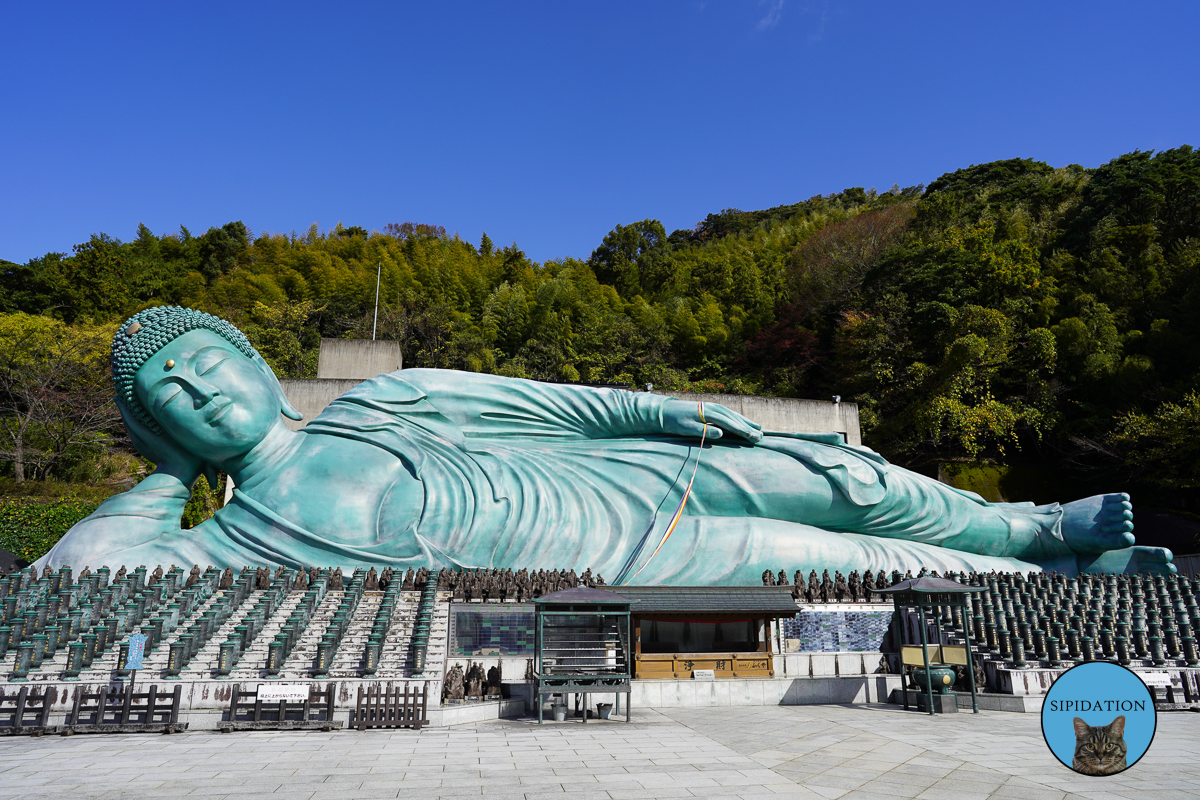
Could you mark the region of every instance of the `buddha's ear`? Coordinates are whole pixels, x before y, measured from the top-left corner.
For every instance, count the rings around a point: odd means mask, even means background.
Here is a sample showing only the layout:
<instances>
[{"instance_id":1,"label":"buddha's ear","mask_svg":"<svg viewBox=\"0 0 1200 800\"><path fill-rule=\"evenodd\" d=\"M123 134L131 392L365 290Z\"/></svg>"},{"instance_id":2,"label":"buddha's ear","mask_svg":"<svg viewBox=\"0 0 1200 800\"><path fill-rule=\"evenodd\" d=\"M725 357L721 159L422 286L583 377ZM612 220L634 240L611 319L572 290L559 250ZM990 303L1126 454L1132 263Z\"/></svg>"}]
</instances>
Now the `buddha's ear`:
<instances>
[{"instance_id":1,"label":"buddha's ear","mask_svg":"<svg viewBox=\"0 0 1200 800\"><path fill-rule=\"evenodd\" d=\"M270 366L257 352L252 362L270 379L272 391L280 405L280 411L286 417L295 421L303 420L303 415L291 405L284 392L279 381Z\"/></svg>"}]
</instances>

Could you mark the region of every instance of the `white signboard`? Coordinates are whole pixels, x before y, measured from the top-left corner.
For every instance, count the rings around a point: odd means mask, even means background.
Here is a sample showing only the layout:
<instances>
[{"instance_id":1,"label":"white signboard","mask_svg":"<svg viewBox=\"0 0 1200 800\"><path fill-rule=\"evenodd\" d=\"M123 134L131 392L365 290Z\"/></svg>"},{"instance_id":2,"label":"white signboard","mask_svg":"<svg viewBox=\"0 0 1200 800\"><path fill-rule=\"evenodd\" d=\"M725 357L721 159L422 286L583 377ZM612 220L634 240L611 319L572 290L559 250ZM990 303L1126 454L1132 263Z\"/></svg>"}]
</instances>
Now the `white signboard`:
<instances>
[{"instance_id":1,"label":"white signboard","mask_svg":"<svg viewBox=\"0 0 1200 800\"><path fill-rule=\"evenodd\" d=\"M310 698L310 688L308 684L259 684L257 690L257 700L265 702L274 701L304 702Z\"/></svg>"},{"instance_id":2,"label":"white signboard","mask_svg":"<svg viewBox=\"0 0 1200 800\"><path fill-rule=\"evenodd\" d=\"M1172 686L1170 676L1167 672L1139 672L1138 675L1146 685L1148 687L1159 687L1164 688Z\"/></svg>"},{"instance_id":3,"label":"white signboard","mask_svg":"<svg viewBox=\"0 0 1200 800\"><path fill-rule=\"evenodd\" d=\"M706 670L698 669L693 671L693 679L698 680L711 681L715 680L715 670Z\"/></svg>"}]
</instances>

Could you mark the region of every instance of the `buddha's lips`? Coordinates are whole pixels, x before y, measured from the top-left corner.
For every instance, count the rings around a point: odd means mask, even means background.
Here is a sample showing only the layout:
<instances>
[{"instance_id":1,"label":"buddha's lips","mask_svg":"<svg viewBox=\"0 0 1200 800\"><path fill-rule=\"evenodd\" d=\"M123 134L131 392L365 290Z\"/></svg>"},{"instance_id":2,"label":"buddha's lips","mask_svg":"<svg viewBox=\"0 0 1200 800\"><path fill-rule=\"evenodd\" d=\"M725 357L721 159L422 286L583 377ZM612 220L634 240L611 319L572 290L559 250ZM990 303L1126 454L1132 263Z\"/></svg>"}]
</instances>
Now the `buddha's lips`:
<instances>
[{"instance_id":1,"label":"buddha's lips","mask_svg":"<svg viewBox=\"0 0 1200 800\"><path fill-rule=\"evenodd\" d=\"M231 401L218 398L209 403L209 407L205 413L205 419L208 424L214 424L229 411L232 405Z\"/></svg>"}]
</instances>

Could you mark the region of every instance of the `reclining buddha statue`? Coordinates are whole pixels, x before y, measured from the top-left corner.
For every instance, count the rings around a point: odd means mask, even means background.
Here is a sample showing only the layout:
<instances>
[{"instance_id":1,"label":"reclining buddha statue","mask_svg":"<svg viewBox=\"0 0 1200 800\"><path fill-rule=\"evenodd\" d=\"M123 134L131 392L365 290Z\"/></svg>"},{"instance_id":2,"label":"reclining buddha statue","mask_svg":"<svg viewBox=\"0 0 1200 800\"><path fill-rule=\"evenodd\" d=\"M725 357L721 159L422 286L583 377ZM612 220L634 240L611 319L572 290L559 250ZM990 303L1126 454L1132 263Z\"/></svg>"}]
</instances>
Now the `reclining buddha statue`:
<instances>
[{"instance_id":1,"label":"reclining buddha statue","mask_svg":"<svg viewBox=\"0 0 1200 800\"><path fill-rule=\"evenodd\" d=\"M833 570L940 570L1175 571L1168 549L1134 546L1131 504L1126 494L1101 495L1061 505L995 504L894 465L869 448L847 445L839 434L774 433L720 405L677 400L650 393L554 384L449 370L408 369L367 380L337 399L299 431L288 430L281 417L299 418L269 366L240 331L224 320L189 308L158 307L139 312L119 328L113 340L112 369L117 405L135 446L157 469L132 489L109 499L71 529L39 564L157 564L509 568L591 568L619 583L694 585L755 585L764 569L800 564ZM181 515L195 481L226 472L236 484L231 500L204 523L182 530Z\"/></svg>"}]
</instances>

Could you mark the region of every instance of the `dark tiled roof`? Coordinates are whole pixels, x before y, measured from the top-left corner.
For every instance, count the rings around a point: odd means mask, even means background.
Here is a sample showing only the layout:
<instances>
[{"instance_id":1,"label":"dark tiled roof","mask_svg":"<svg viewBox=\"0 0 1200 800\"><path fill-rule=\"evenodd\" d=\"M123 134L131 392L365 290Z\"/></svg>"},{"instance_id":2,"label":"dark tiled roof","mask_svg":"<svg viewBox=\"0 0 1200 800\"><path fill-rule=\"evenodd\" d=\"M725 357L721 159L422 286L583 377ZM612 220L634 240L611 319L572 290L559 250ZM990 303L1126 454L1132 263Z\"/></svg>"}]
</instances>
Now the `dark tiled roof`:
<instances>
[{"instance_id":1,"label":"dark tiled roof","mask_svg":"<svg viewBox=\"0 0 1200 800\"><path fill-rule=\"evenodd\" d=\"M888 594L910 592L933 593L963 593L983 591L985 587L977 587L961 584L956 581L942 578L936 578L927 576L903 581L893 586L875 590L878 593Z\"/></svg>"},{"instance_id":2,"label":"dark tiled roof","mask_svg":"<svg viewBox=\"0 0 1200 800\"><path fill-rule=\"evenodd\" d=\"M573 588L559 591L544 595L533 601L537 603L566 604L585 605L625 603L631 602L633 598L629 598L611 591L606 591L585 586L580 586Z\"/></svg>"},{"instance_id":3,"label":"dark tiled roof","mask_svg":"<svg viewBox=\"0 0 1200 800\"><path fill-rule=\"evenodd\" d=\"M638 602L631 609L636 613L677 613L681 612L714 614L723 613L757 613L793 615L799 610L791 595L792 586L729 587L621 586L608 589Z\"/></svg>"}]
</instances>

